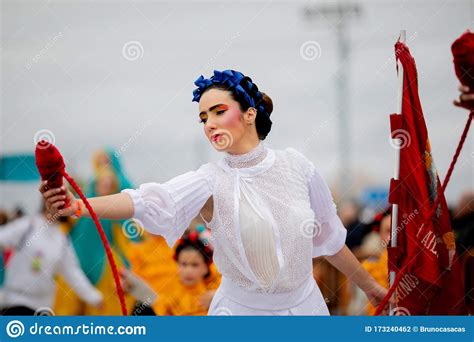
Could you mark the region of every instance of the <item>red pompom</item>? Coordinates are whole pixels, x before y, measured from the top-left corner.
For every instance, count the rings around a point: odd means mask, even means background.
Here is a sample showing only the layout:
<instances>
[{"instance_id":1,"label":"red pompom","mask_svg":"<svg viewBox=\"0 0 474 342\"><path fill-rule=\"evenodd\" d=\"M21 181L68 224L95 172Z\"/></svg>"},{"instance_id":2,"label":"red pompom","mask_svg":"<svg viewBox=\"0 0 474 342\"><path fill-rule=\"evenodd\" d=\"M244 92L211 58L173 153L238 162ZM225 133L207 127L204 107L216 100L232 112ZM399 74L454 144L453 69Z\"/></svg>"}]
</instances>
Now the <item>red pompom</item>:
<instances>
[{"instance_id":1,"label":"red pompom","mask_svg":"<svg viewBox=\"0 0 474 342\"><path fill-rule=\"evenodd\" d=\"M458 78L462 84L474 90L474 34L468 30L462 35L453 43L451 48L454 59L455 72Z\"/></svg>"},{"instance_id":2,"label":"red pompom","mask_svg":"<svg viewBox=\"0 0 474 342\"><path fill-rule=\"evenodd\" d=\"M189 235L189 240L194 243L195 242L198 240L198 232L196 231L192 231Z\"/></svg>"},{"instance_id":3,"label":"red pompom","mask_svg":"<svg viewBox=\"0 0 474 342\"><path fill-rule=\"evenodd\" d=\"M49 189L58 188L63 185L63 177L65 170L65 164L62 156L58 149L52 144L44 140L42 140L37 143L35 153L36 164L42 180L46 180L48 181L47 185ZM61 208L68 207L70 204L67 197L65 203Z\"/></svg>"}]
</instances>

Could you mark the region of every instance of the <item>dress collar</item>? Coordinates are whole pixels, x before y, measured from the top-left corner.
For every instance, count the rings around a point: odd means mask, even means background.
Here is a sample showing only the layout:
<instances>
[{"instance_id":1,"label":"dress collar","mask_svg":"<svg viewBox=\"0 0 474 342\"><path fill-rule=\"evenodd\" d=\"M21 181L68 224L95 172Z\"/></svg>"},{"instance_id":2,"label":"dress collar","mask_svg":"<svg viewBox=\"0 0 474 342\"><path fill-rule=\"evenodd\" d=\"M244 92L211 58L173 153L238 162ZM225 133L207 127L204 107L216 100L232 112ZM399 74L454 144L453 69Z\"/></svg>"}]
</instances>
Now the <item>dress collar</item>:
<instances>
[{"instance_id":1,"label":"dress collar","mask_svg":"<svg viewBox=\"0 0 474 342\"><path fill-rule=\"evenodd\" d=\"M275 153L273 149L268 148L261 142L255 148L247 153L239 155L234 155L224 152L225 156L217 164L225 171L231 174L237 175L240 177L251 177L256 176L269 169L274 164L275 158Z\"/></svg>"},{"instance_id":2,"label":"dress collar","mask_svg":"<svg viewBox=\"0 0 474 342\"><path fill-rule=\"evenodd\" d=\"M264 160L268 152L268 150L261 140L258 145L250 151L244 154L232 154L225 152L224 160L227 165L232 168L246 168L255 166Z\"/></svg>"}]
</instances>

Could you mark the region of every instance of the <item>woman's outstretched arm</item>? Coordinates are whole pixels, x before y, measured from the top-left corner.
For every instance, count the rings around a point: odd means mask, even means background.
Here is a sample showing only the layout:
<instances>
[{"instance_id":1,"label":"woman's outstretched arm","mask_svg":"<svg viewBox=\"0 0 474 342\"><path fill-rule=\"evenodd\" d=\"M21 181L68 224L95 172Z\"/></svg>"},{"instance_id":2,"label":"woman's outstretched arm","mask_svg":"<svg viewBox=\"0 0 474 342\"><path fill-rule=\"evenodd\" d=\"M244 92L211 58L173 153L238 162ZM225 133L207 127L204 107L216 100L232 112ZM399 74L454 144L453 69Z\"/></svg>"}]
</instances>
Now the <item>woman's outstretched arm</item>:
<instances>
[{"instance_id":1,"label":"woman's outstretched arm","mask_svg":"<svg viewBox=\"0 0 474 342\"><path fill-rule=\"evenodd\" d=\"M91 217L89 212L81 199L76 199L70 190L64 185L60 188L48 189L46 182L42 182L39 189L42 194L48 213L53 216L71 216L75 214L80 205L82 209L81 216ZM131 197L125 193L119 193L112 195L90 198L88 200L91 206L99 218L118 220L123 219L128 219L132 217L134 213L134 206ZM58 208L65 204L66 195L69 198L71 205L66 208L60 209Z\"/></svg>"},{"instance_id":2,"label":"woman's outstretched arm","mask_svg":"<svg viewBox=\"0 0 474 342\"><path fill-rule=\"evenodd\" d=\"M327 261L344 274L359 287L365 292L370 302L376 307L383 299L387 293L389 291L376 282L376 281L362 266L347 246L345 246L337 253L333 255L325 257ZM393 299L389 301L393 304Z\"/></svg>"},{"instance_id":3,"label":"woman's outstretched arm","mask_svg":"<svg viewBox=\"0 0 474 342\"><path fill-rule=\"evenodd\" d=\"M175 177L164 183L143 183L136 189L124 189L118 194L87 199L99 218L118 220L133 218L141 226L149 232L156 235L162 235L171 248L189 226L194 218L198 215L205 204L213 194L214 167L210 163L202 165L197 171L191 171ZM76 199L72 193L65 186L55 189L47 189L47 183L42 182L39 190L43 196L48 213L53 217L64 216L71 216L75 214L79 206L83 208L80 216L91 216L80 200ZM58 209L65 204L66 199L70 199L71 205L66 208Z\"/></svg>"}]
</instances>

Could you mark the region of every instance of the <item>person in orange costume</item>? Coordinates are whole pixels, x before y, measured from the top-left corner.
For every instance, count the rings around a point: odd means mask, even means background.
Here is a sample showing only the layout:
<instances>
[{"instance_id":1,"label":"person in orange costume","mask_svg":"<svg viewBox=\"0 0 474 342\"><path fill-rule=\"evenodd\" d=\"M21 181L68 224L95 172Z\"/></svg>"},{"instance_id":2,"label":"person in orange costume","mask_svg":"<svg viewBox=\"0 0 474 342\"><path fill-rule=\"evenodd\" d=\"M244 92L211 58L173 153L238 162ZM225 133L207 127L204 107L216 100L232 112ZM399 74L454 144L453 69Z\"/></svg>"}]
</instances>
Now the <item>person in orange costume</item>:
<instances>
[{"instance_id":1,"label":"person in orange costume","mask_svg":"<svg viewBox=\"0 0 474 342\"><path fill-rule=\"evenodd\" d=\"M177 244L172 248L168 247L164 238L153 234L145 233L142 241L131 245L131 249L129 255L131 266L131 271L144 281L157 293L161 295L163 294L172 293L178 282L179 284L178 266L174 259L174 250L177 246ZM220 283L221 277L213 263L208 265L210 272L209 276L204 278L204 283L207 289L202 295L200 299L206 310L209 306L214 294ZM208 230L199 221L195 220L191 225L190 231L196 230L202 238L206 244L210 245L209 242Z\"/></svg>"},{"instance_id":2,"label":"person in orange costume","mask_svg":"<svg viewBox=\"0 0 474 342\"><path fill-rule=\"evenodd\" d=\"M175 316L190 315L207 315L208 308L203 305L201 298L207 291L207 285L205 281L211 274L209 266L212 264L212 249L203 236L195 229L188 234L177 241L174 258L178 267L179 280L176 284L171 292L160 294L157 301L153 304L153 309L157 315L171 315Z\"/></svg>"}]
</instances>

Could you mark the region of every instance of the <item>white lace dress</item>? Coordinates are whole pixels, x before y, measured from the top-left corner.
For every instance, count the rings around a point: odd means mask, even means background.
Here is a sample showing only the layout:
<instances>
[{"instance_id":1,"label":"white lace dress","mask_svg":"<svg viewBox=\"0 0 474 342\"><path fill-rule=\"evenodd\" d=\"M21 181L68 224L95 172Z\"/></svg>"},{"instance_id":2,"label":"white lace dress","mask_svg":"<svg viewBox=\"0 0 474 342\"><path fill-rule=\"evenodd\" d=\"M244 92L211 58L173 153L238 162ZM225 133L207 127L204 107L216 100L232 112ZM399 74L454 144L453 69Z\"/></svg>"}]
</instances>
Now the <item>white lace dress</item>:
<instances>
[{"instance_id":1,"label":"white lace dress","mask_svg":"<svg viewBox=\"0 0 474 342\"><path fill-rule=\"evenodd\" d=\"M212 221L206 223L212 232L212 242L214 246L214 262L222 276L222 283L213 299L209 311L209 315L329 315L326 304L312 275L312 257L335 254L344 246L346 231L336 213L336 208L327 185L308 159L294 149L276 150L268 148L261 142L251 151L242 155L226 154L219 162L204 164L197 170L176 177L165 183L146 183L135 189L122 190L131 196L135 209L134 216L149 232L163 236L172 247L212 195L214 204Z\"/></svg>"}]
</instances>

